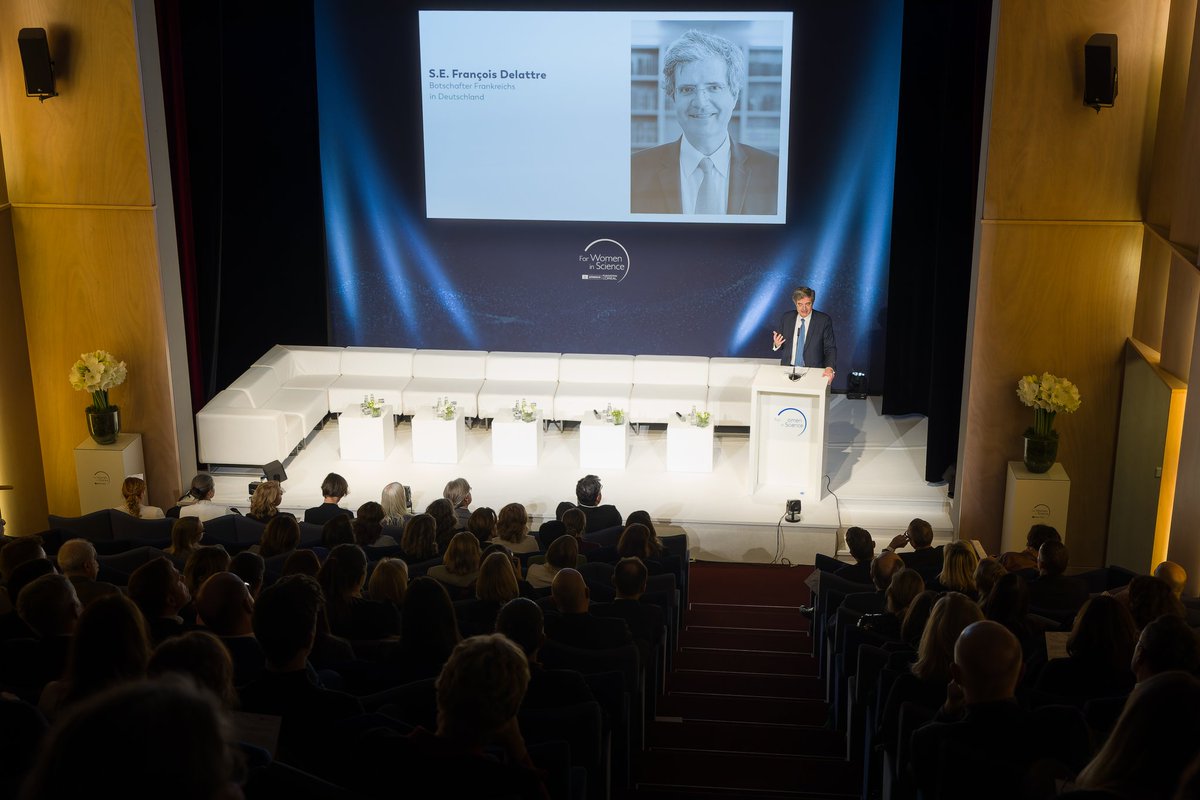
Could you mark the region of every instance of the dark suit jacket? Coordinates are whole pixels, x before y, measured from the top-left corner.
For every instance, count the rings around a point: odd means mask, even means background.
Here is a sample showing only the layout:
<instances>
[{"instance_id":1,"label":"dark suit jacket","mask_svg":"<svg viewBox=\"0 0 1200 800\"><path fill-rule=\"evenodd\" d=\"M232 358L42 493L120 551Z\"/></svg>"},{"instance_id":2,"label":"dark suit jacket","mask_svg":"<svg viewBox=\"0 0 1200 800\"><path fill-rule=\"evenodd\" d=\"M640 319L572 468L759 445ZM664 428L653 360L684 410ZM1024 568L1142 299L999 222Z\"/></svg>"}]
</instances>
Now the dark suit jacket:
<instances>
[{"instance_id":1,"label":"dark suit jacket","mask_svg":"<svg viewBox=\"0 0 1200 800\"><path fill-rule=\"evenodd\" d=\"M591 533L623 525L623 519L620 512L611 504L596 506L578 505L565 501L556 506L556 517L560 521L564 512L572 508L577 508L583 512L587 521L586 524L585 533Z\"/></svg>"},{"instance_id":2,"label":"dark suit jacket","mask_svg":"<svg viewBox=\"0 0 1200 800\"><path fill-rule=\"evenodd\" d=\"M682 214L682 203L680 181L680 139L669 143L637 152L631 157L631 213ZM727 214L777 214L779 163L776 155L731 140L730 168Z\"/></svg>"},{"instance_id":3,"label":"dark suit jacket","mask_svg":"<svg viewBox=\"0 0 1200 800\"><path fill-rule=\"evenodd\" d=\"M844 565L835 572L836 575L852 582L868 584L873 582L870 575L870 560L867 561Z\"/></svg>"},{"instance_id":4,"label":"dark suit jacket","mask_svg":"<svg viewBox=\"0 0 1200 800\"><path fill-rule=\"evenodd\" d=\"M636 600L624 599L616 599L612 602L605 604L595 604L591 610L594 615L604 617L617 618L625 620L633 637L653 645L661 640L665 624L662 607Z\"/></svg>"},{"instance_id":5,"label":"dark suit jacket","mask_svg":"<svg viewBox=\"0 0 1200 800\"><path fill-rule=\"evenodd\" d=\"M312 524L322 525L326 522L338 515L342 514L353 517L353 512L347 509L342 508L336 504L330 503L322 503L321 505L307 509L304 515L304 522Z\"/></svg>"},{"instance_id":6,"label":"dark suit jacket","mask_svg":"<svg viewBox=\"0 0 1200 800\"><path fill-rule=\"evenodd\" d=\"M831 318L825 313L813 310L808 319L803 351L803 359L805 367L820 368L830 367L836 370L837 351ZM782 315L778 332L788 339L777 351L782 364L788 364L791 356L792 340L795 334L797 313L794 309Z\"/></svg>"},{"instance_id":7,"label":"dark suit jacket","mask_svg":"<svg viewBox=\"0 0 1200 800\"><path fill-rule=\"evenodd\" d=\"M1080 578L1065 576L1043 576L1028 582L1029 600L1031 608L1066 611L1077 611L1090 598L1087 586Z\"/></svg>"},{"instance_id":8,"label":"dark suit jacket","mask_svg":"<svg viewBox=\"0 0 1200 800\"><path fill-rule=\"evenodd\" d=\"M548 638L561 644L576 648L594 650L605 650L620 647L631 642L632 638L628 626L623 619L601 617L586 613L581 614L551 614L545 618L545 633Z\"/></svg>"},{"instance_id":9,"label":"dark suit jacket","mask_svg":"<svg viewBox=\"0 0 1200 800\"><path fill-rule=\"evenodd\" d=\"M919 571L924 578L928 573L931 577L941 572L943 565L943 547L939 546L908 552L897 552L905 567Z\"/></svg>"}]
</instances>

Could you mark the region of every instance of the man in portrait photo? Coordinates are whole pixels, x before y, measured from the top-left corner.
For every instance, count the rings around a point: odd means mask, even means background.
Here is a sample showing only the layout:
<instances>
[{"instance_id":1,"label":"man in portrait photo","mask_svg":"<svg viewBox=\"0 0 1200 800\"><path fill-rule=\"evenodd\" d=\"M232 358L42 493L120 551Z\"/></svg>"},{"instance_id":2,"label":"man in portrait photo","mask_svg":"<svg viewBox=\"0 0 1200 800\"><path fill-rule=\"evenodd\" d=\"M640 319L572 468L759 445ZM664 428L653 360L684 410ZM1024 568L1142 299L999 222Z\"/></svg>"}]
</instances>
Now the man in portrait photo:
<instances>
[{"instance_id":1,"label":"man in portrait photo","mask_svg":"<svg viewBox=\"0 0 1200 800\"><path fill-rule=\"evenodd\" d=\"M729 123L746 79L745 57L741 48L727 38L691 29L669 45L663 58L662 89L673 102L674 112L683 134L678 140L634 153L631 159L631 213L719 215L773 215L777 213L779 165L778 156L738 142L729 135Z\"/></svg>"}]
</instances>

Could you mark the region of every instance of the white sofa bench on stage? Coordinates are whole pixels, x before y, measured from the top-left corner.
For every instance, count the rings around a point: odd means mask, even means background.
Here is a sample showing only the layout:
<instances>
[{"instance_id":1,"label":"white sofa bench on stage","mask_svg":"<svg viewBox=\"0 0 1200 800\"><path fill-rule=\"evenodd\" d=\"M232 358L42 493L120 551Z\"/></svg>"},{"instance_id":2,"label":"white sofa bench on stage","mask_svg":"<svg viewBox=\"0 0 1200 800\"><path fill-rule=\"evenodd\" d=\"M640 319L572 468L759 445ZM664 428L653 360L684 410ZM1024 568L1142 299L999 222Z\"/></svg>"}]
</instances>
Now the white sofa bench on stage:
<instances>
[{"instance_id":1,"label":"white sofa bench on stage","mask_svg":"<svg viewBox=\"0 0 1200 800\"><path fill-rule=\"evenodd\" d=\"M340 362L340 375L329 387L329 408L334 413L339 413L348 405L361 403L364 396L373 394L393 407L395 414L402 414L404 389L411 382L414 355L417 351L411 348L347 347L342 352Z\"/></svg>"},{"instance_id":2,"label":"white sofa bench on stage","mask_svg":"<svg viewBox=\"0 0 1200 800\"><path fill-rule=\"evenodd\" d=\"M503 418L509 415L514 404L523 399L530 403L536 403L541 411L544 419L549 419L552 412L553 402L559 379L560 353L489 352L486 361L485 381L478 395L478 417L488 419Z\"/></svg>"},{"instance_id":3,"label":"white sofa bench on stage","mask_svg":"<svg viewBox=\"0 0 1200 800\"><path fill-rule=\"evenodd\" d=\"M408 416L421 411L431 411L438 398L445 397L458 403L459 413L467 417L478 417L478 394L484 382L487 351L417 350L413 357L412 379L405 388L403 398L403 413Z\"/></svg>"},{"instance_id":4,"label":"white sofa bench on stage","mask_svg":"<svg viewBox=\"0 0 1200 800\"><path fill-rule=\"evenodd\" d=\"M559 382L554 398L552 418L559 421L579 421L592 416L594 410L604 410L609 403L615 408L627 411L633 383L634 355L563 354L559 361Z\"/></svg>"},{"instance_id":5,"label":"white sofa bench on stage","mask_svg":"<svg viewBox=\"0 0 1200 800\"><path fill-rule=\"evenodd\" d=\"M686 415L693 406L703 411L708 390L709 357L637 355L634 362L634 383L629 403L629 421L636 424L647 423L665 423L677 413Z\"/></svg>"}]
</instances>

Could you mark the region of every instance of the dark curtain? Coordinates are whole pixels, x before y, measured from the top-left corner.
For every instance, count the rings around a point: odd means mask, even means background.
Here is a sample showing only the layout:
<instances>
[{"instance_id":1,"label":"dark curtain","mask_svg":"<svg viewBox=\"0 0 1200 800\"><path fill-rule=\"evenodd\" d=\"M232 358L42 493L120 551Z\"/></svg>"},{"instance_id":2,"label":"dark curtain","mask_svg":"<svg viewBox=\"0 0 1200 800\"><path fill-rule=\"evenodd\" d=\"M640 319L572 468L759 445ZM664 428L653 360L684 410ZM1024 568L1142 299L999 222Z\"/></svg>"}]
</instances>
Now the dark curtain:
<instances>
[{"instance_id":1,"label":"dark curtain","mask_svg":"<svg viewBox=\"0 0 1200 800\"><path fill-rule=\"evenodd\" d=\"M941 482L957 456L966 329L976 213L976 199L992 0L914 0L905 4L892 238L891 245L883 407L884 414L922 414L928 417L926 481Z\"/></svg>"},{"instance_id":2,"label":"dark curtain","mask_svg":"<svg viewBox=\"0 0 1200 800\"><path fill-rule=\"evenodd\" d=\"M274 344L327 344L326 263L318 136L313 10L310 3L277 4L252 2L157 0L172 165L194 404L197 409Z\"/></svg>"}]
</instances>

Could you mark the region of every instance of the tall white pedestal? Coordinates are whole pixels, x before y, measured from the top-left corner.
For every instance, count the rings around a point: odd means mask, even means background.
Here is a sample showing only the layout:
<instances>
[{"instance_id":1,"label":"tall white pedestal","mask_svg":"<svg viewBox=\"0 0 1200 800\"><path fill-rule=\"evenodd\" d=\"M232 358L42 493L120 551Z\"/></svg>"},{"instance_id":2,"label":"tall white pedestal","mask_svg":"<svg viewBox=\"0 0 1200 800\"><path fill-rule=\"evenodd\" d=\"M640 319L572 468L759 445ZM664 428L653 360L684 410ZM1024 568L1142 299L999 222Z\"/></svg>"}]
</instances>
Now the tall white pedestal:
<instances>
[{"instance_id":1,"label":"tall white pedestal","mask_svg":"<svg viewBox=\"0 0 1200 800\"><path fill-rule=\"evenodd\" d=\"M1009 461L1008 465L1001 545L1001 552L1023 551L1029 529L1034 524L1050 525L1057 529L1065 542L1067 537L1067 519L1070 490L1070 479L1061 464L1057 463L1046 473L1038 474L1029 472L1021 461Z\"/></svg>"},{"instance_id":2,"label":"tall white pedestal","mask_svg":"<svg viewBox=\"0 0 1200 800\"><path fill-rule=\"evenodd\" d=\"M759 368L751 387L752 406L749 460L749 487L752 494L764 485L785 488L803 498L821 499L822 480L825 470L825 446L827 419L828 383L819 369L806 369L799 380L790 381L791 369L775 365L765 365Z\"/></svg>"},{"instance_id":3,"label":"tall white pedestal","mask_svg":"<svg viewBox=\"0 0 1200 800\"><path fill-rule=\"evenodd\" d=\"M539 413L531 422L497 417L493 419L491 427L492 460L495 465L521 466L537 466L543 444L544 429L541 417Z\"/></svg>"},{"instance_id":4,"label":"tall white pedestal","mask_svg":"<svg viewBox=\"0 0 1200 800\"><path fill-rule=\"evenodd\" d=\"M81 509L81 514L119 506L123 503L121 488L125 478L134 475L144 475L145 471L142 441L141 435L136 433L121 433L113 445L99 445L89 438L80 443L74 450Z\"/></svg>"},{"instance_id":5,"label":"tall white pedestal","mask_svg":"<svg viewBox=\"0 0 1200 800\"><path fill-rule=\"evenodd\" d=\"M627 433L628 425L624 423L617 425L600 420L586 419L580 423L580 468L585 469L624 469L627 463L628 449Z\"/></svg>"},{"instance_id":6,"label":"tall white pedestal","mask_svg":"<svg viewBox=\"0 0 1200 800\"><path fill-rule=\"evenodd\" d=\"M423 411L413 415L411 424L412 436L413 462L422 463L458 463L465 450L465 427L463 414L458 414L453 420L447 420L434 416L432 412Z\"/></svg>"},{"instance_id":7,"label":"tall white pedestal","mask_svg":"<svg viewBox=\"0 0 1200 800\"><path fill-rule=\"evenodd\" d=\"M350 404L343 409L338 419L340 457L345 460L357 460L384 461L393 448L395 440L395 424L393 407L388 403L383 406L379 417L364 415L359 404Z\"/></svg>"},{"instance_id":8,"label":"tall white pedestal","mask_svg":"<svg viewBox=\"0 0 1200 800\"><path fill-rule=\"evenodd\" d=\"M668 422L667 429L667 470L673 472L712 472L714 447L713 425L698 427L676 419Z\"/></svg>"}]
</instances>

